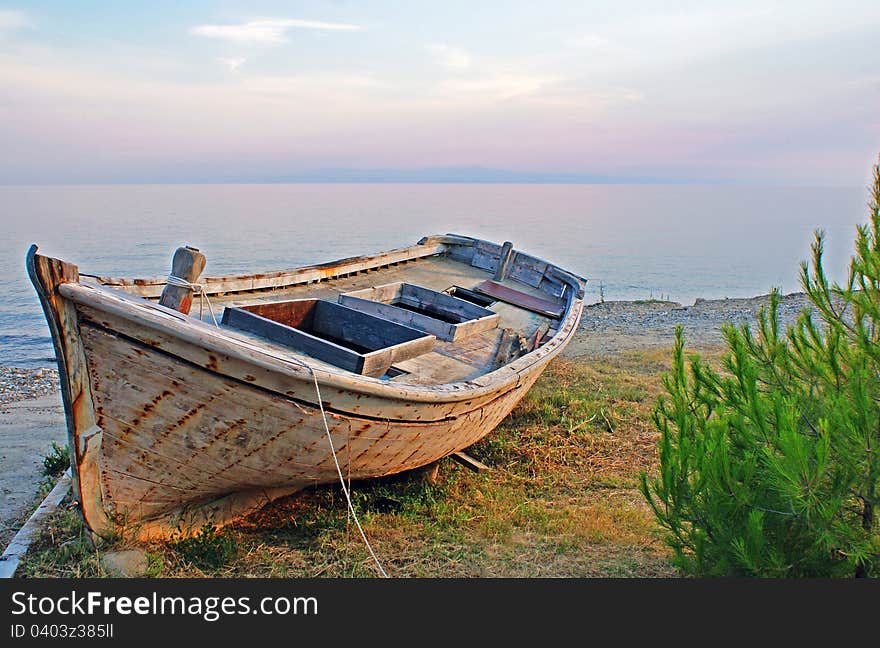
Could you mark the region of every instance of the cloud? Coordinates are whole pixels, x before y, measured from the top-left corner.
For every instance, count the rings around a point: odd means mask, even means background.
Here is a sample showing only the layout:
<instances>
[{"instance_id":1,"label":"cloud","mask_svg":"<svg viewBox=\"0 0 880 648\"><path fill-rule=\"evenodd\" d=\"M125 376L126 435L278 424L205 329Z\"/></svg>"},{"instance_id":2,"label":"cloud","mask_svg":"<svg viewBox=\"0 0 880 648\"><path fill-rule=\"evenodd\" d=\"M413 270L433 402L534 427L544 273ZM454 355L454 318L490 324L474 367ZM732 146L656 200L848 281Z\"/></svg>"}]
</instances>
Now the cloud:
<instances>
[{"instance_id":1,"label":"cloud","mask_svg":"<svg viewBox=\"0 0 880 648\"><path fill-rule=\"evenodd\" d=\"M569 40L569 44L574 47L588 49L606 49L609 45L608 39L602 36L595 34L585 34Z\"/></svg>"},{"instance_id":2,"label":"cloud","mask_svg":"<svg viewBox=\"0 0 880 648\"><path fill-rule=\"evenodd\" d=\"M238 24L218 25L201 25L190 28L190 33L195 35L226 40L239 43L261 43L268 44L287 42L286 32L291 29L302 29L332 31L359 31L361 27L353 24L294 19L269 19L267 20L256 20Z\"/></svg>"},{"instance_id":3,"label":"cloud","mask_svg":"<svg viewBox=\"0 0 880 648\"><path fill-rule=\"evenodd\" d=\"M458 69L464 69L470 67L471 63L471 57L467 52L461 49L444 44L435 43L427 45L426 48L434 57L436 62L441 65L449 68Z\"/></svg>"},{"instance_id":4,"label":"cloud","mask_svg":"<svg viewBox=\"0 0 880 648\"><path fill-rule=\"evenodd\" d=\"M242 79L238 90L247 94L269 97L283 97L303 99L307 97L318 105L325 103L320 99L338 98L344 95L352 99L356 98L365 99L364 95L358 93L384 89L385 85L368 75L310 74L303 74L296 76L255 76Z\"/></svg>"},{"instance_id":5,"label":"cloud","mask_svg":"<svg viewBox=\"0 0 880 648\"><path fill-rule=\"evenodd\" d=\"M228 71L232 73L238 73L241 67L246 61L248 59L242 58L221 58L217 60L222 64L227 67Z\"/></svg>"},{"instance_id":6,"label":"cloud","mask_svg":"<svg viewBox=\"0 0 880 648\"><path fill-rule=\"evenodd\" d=\"M443 94L460 98L466 96L479 96L486 99L503 100L521 96L535 95L564 81L564 78L557 76L548 76L502 73L494 75L471 79L448 79L440 83L438 87Z\"/></svg>"},{"instance_id":7,"label":"cloud","mask_svg":"<svg viewBox=\"0 0 880 648\"><path fill-rule=\"evenodd\" d=\"M29 26L32 24L28 16L24 12L16 10L0 10L0 30L7 29L15 29Z\"/></svg>"}]
</instances>

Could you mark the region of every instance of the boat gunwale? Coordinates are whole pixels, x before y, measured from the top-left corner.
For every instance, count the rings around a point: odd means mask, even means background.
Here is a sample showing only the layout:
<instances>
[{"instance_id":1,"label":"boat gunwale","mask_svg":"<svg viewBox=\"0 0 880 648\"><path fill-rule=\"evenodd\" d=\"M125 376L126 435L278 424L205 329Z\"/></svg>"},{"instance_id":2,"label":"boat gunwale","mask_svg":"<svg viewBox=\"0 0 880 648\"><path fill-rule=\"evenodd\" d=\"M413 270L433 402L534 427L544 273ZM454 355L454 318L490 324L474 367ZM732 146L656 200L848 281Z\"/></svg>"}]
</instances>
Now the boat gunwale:
<instances>
[{"instance_id":1,"label":"boat gunwale","mask_svg":"<svg viewBox=\"0 0 880 648\"><path fill-rule=\"evenodd\" d=\"M364 270L445 253L446 239L461 238L455 235L423 237L416 245L393 249L371 255L359 255L326 262L282 270L231 275L203 276L199 282L207 295L247 293L286 288L304 283L327 281L359 270L346 270L353 266L367 264ZM81 276L88 277L106 286L117 287L133 295L148 298L157 298L167 282L167 277L135 278L104 276L80 272ZM266 282L266 285L236 286L248 282ZM272 281L290 279L286 284ZM310 273L314 274L314 278L302 279Z\"/></svg>"},{"instance_id":2,"label":"boat gunwale","mask_svg":"<svg viewBox=\"0 0 880 648\"><path fill-rule=\"evenodd\" d=\"M353 273L442 254L452 245L471 247L484 244L500 247L490 241L451 233L423 237L415 245L393 249L371 255L356 256L284 270L231 275L203 276L199 283L207 295L247 293L283 289L302 284L330 280ZM137 278L104 276L81 272L81 276L89 278L105 286L116 287L134 296L157 298L167 282L167 277ZM529 255L528 256L554 270L559 280L564 281L579 289L579 297L586 279L545 260ZM247 281L258 282L270 282L265 285L242 287L235 286ZM275 283L270 280L290 279L289 283ZM317 273L314 278L302 279L310 273ZM356 269L352 266L364 266Z\"/></svg>"}]
</instances>

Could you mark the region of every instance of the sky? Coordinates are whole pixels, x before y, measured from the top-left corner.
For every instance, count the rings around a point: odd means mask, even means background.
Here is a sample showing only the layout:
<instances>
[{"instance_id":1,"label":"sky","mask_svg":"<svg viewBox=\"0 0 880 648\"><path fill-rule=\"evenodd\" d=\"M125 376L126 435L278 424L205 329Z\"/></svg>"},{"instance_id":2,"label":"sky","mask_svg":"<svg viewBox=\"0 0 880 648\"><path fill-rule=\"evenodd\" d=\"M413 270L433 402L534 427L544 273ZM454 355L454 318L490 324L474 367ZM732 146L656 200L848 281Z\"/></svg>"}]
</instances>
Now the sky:
<instances>
[{"instance_id":1,"label":"sky","mask_svg":"<svg viewBox=\"0 0 880 648\"><path fill-rule=\"evenodd\" d=\"M692 2L446 0L442 2L322 1L128 2L0 0L0 183L209 182L358 179L429 179L863 185L880 149L880 4L877 0Z\"/></svg>"}]
</instances>

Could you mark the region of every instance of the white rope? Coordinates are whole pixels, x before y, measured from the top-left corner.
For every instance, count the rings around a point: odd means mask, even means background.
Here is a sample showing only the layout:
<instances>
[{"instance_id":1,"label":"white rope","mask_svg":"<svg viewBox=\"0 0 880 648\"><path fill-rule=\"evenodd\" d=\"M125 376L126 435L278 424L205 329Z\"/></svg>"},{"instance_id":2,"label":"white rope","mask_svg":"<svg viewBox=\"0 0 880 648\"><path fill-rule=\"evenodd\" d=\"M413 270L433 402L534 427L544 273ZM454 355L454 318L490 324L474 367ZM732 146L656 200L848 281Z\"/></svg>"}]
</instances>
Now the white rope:
<instances>
[{"instance_id":1,"label":"white rope","mask_svg":"<svg viewBox=\"0 0 880 648\"><path fill-rule=\"evenodd\" d=\"M295 363L307 369L313 378L318 403L322 416L323 423L341 486L347 502L348 509L372 558L382 576L388 579L388 576L372 547L360 523L351 500L349 489L347 488L335 448L323 404L317 377L312 367L305 363L295 359L288 358ZM202 284L192 283L173 275L168 275L166 284L190 289L207 303L210 314L215 326L219 327L210 302Z\"/></svg>"},{"instance_id":2,"label":"white rope","mask_svg":"<svg viewBox=\"0 0 880 648\"><path fill-rule=\"evenodd\" d=\"M193 290L194 295L198 295L200 299L200 320L202 313L201 308L202 300L207 304L211 317L215 326L220 327L215 315L211 303L205 290L203 284L189 282L179 277L169 274L166 283L169 285L185 288Z\"/></svg>"},{"instance_id":3,"label":"white rope","mask_svg":"<svg viewBox=\"0 0 880 648\"><path fill-rule=\"evenodd\" d=\"M351 500L349 491L346 485L333 442L322 401L320 390L316 374L309 366L305 365L308 368L312 375L327 437L341 486L346 498L348 508L360 533L362 538L378 569L384 578L389 578L389 577L375 553L359 521Z\"/></svg>"}]
</instances>

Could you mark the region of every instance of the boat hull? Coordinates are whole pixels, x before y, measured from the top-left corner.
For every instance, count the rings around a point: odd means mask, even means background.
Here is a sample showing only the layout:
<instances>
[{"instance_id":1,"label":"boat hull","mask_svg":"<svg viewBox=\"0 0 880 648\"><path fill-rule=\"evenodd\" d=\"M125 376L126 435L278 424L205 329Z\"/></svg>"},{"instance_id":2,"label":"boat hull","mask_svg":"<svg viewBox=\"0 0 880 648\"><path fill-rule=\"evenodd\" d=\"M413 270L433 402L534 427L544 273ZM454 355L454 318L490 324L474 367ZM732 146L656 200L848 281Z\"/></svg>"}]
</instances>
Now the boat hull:
<instances>
[{"instance_id":1,"label":"boat hull","mask_svg":"<svg viewBox=\"0 0 880 648\"><path fill-rule=\"evenodd\" d=\"M245 340L218 336L215 330L145 301L80 283L74 266L36 254L33 247L27 262L52 330L61 371L77 497L87 526L99 534L120 534L145 540L191 534L208 524L219 527L272 500L309 486L338 481L337 463L344 477L355 480L383 476L421 467L468 447L489 433L506 417L568 341L580 316L581 300L570 300L568 314L551 343L499 370L473 380L433 388L388 385L372 379L331 374L251 348Z\"/></svg>"},{"instance_id":2,"label":"boat hull","mask_svg":"<svg viewBox=\"0 0 880 648\"><path fill-rule=\"evenodd\" d=\"M261 506L274 497L311 485L336 482L338 475L314 385L305 379L291 391L311 398L283 396L207 369L87 323L81 329L98 426L101 430L101 489L111 517L135 526L149 519L154 522L138 530L138 535L165 535L164 527L174 530L224 523L224 511L203 505L235 493L248 493L255 501L246 508ZM532 378L477 406L462 400L459 411L449 416L449 404L422 404L417 408L406 402L390 400L374 404L377 415L344 411L347 402L357 402L359 394L325 387L321 394L336 457L345 476L354 480L387 475L423 466L473 444L501 422L541 373L538 366ZM402 410L409 419L393 420L386 412Z\"/></svg>"}]
</instances>

